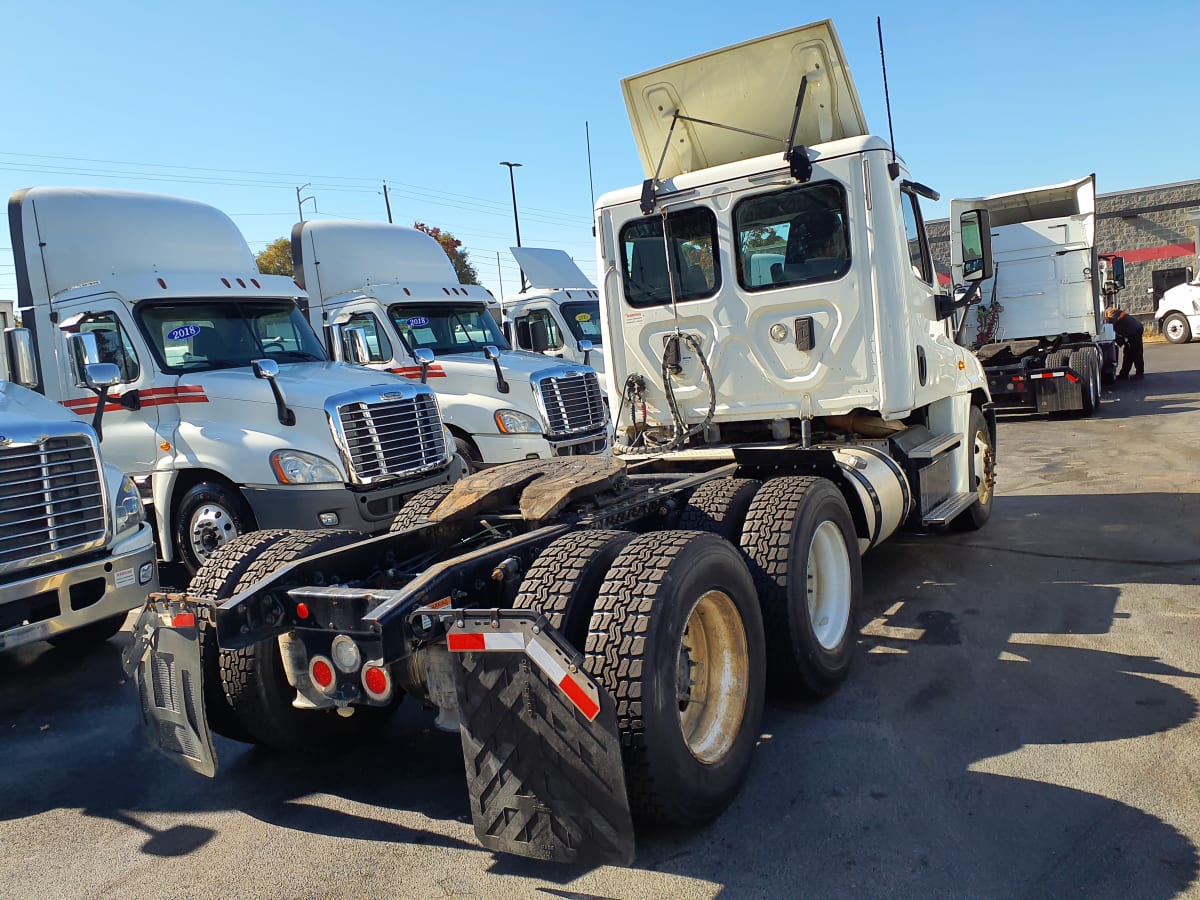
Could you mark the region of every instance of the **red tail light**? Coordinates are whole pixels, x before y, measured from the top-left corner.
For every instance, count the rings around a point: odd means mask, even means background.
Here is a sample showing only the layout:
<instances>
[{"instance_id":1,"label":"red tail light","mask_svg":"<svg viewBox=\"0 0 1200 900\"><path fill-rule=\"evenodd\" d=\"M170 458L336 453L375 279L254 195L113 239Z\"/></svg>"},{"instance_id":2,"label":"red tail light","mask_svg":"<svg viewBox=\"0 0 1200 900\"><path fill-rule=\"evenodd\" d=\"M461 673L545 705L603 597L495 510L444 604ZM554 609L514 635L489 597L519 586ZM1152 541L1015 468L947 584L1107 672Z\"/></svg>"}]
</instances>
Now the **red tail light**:
<instances>
[{"instance_id":1,"label":"red tail light","mask_svg":"<svg viewBox=\"0 0 1200 900\"><path fill-rule=\"evenodd\" d=\"M322 656L316 656L310 661L309 672L311 681L322 691L328 692L333 688L335 681L335 673L331 662Z\"/></svg>"},{"instance_id":2,"label":"red tail light","mask_svg":"<svg viewBox=\"0 0 1200 900\"><path fill-rule=\"evenodd\" d=\"M385 700L392 694L392 687L390 675L386 669L376 664L368 663L362 670L362 683L367 695L376 700Z\"/></svg>"}]
</instances>

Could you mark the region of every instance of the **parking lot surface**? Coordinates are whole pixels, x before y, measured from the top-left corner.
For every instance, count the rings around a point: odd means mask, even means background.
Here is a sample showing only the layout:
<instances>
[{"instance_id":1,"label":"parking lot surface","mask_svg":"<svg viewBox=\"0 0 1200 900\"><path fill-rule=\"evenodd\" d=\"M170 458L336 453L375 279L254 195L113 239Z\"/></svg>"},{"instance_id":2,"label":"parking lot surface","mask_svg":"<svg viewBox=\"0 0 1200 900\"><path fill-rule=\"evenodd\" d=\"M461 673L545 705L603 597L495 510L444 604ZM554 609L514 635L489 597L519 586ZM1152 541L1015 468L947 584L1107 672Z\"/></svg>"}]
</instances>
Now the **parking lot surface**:
<instances>
[{"instance_id":1,"label":"parking lot surface","mask_svg":"<svg viewBox=\"0 0 1200 900\"><path fill-rule=\"evenodd\" d=\"M1099 414L1087 420L1001 415L997 498L991 522L979 533L896 537L864 558L866 601L856 667L839 693L817 704L769 702L753 772L735 804L706 830L640 832L634 867L585 869L541 864L481 851L472 833L458 737L433 731L431 714L405 709L381 742L331 761L294 760L217 738L222 769L212 781L178 768L142 746L133 690L119 667L128 632L80 659L39 644L0 657L0 897L614 897L1065 896L1166 898L1200 890L1200 344L1146 346L1147 377L1105 390Z\"/></svg>"}]
</instances>

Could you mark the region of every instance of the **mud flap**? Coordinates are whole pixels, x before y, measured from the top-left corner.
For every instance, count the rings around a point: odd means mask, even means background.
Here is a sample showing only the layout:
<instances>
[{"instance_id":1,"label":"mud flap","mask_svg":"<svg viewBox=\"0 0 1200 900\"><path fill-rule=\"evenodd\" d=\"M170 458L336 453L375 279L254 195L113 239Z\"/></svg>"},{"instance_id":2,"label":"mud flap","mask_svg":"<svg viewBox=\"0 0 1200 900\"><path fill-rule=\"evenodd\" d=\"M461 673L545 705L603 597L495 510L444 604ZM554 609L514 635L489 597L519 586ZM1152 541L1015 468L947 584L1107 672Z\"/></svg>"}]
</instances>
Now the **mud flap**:
<instances>
[{"instance_id":1,"label":"mud flap","mask_svg":"<svg viewBox=\"0 0 1200 900\"><path fill-rule=\"evenodd\" d=\"M447 645L458 664L454 666L463 748L475 831L481 844L489 849L544 860L580 864L632 864L634 857L634 837L624 778L614 702L581 668L582 658L535 612L503 610L457 610L447 622Z\"/></svg>"},{"instance_id":2,"label":"mud flap","mask_svg":"<svg viewBox=\"0 0 1200 900\"><path fill-rule=\"evenodd\" d=\"M144 736L149 743L170 758L195 771L210 777L216 773L217 761L203 703L200 648L195 606L177 594L165 598L152 596L138 619L133 632L133 642L123 655L126 671L135 680L140 701Z\"/></svg>"}]
</instances>

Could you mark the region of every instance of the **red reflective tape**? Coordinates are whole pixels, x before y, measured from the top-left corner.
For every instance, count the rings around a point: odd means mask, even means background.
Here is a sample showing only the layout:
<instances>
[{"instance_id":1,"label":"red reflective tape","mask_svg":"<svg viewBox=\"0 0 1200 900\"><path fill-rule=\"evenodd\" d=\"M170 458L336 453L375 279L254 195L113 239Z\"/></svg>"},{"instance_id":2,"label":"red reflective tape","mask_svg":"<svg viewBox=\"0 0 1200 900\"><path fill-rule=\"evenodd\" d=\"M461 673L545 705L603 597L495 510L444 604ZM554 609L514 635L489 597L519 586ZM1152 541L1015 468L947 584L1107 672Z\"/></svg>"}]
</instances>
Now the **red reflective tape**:
<instances>
[{"instance_id":1,"label":"red reflective tape","mask_svg":"<svg viewBox=\"0 0 1200 900\"><path fill-rule=\"evenodd\" d=\"M566 676L559 683L559 687L589 721L595 720L600 708L570 676Z\"/></svg>"},{"instance_id":2,"label":"red reflective tape","mask_svg":"<svg viewBox=\"0 0 1200 900\"><path fill-rule=\"evenodd\" d=\"M1069 373L1063 373L1068 380L1073 383L1078 383L1079 379L1075 376Z\"/></svg>"},{"instance_id":3,"label":"red reflective tape","mask_svg":"<svg viewBox=\"0 0 1200 900\"><path fill-rule=\"evenodd\" d=\"M483 651L485 647L485 636L481 634L451 633L447 636L448 649L452 652L460 652Z\"/></svg>"},{"instance_id":4,"label":"red reflective tape","mask_svg":"<svg viewBox=\"0 0 1200 900\"><path fill-rule=\"evenodd\" d=\"M173 628L195 627L196 622L194 613L179 613L174 616L171 623Z\"/></svg>"}]
</instances>

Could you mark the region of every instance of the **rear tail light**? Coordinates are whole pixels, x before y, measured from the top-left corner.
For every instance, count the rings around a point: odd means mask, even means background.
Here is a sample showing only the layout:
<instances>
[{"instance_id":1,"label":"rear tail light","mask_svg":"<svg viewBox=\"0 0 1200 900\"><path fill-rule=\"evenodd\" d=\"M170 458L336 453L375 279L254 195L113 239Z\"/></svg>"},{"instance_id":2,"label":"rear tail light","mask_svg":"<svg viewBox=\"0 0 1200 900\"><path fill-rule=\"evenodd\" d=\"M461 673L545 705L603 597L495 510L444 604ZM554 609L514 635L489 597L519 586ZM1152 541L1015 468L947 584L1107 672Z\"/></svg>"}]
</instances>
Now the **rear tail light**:
<instances>
[{"instance_id":1,"label":"rear tail light","mask_svg":"<svg viewBox=\"0 0 1200 900\"><path fill-rule=\"evenodd\" d=\"M325 693L331 692L334 688L336 679L332 662L324 656L314 656L311 660L309 666L309 676L312 683Z\"/></svg>"},{"instance_id":2,"label":"rear tail light","mask_svg":"<svg viewBox=\"0 0 1200 900\"><path fill-rule=\"evenodd\" d=\"M371 699L378 701L387 700L391 695L393 690L391 677L387 669L376 662L368 662L362 670L361 679L364 690Z\"/></svg>"}]
</instances>

